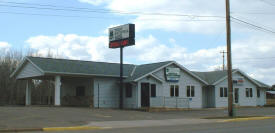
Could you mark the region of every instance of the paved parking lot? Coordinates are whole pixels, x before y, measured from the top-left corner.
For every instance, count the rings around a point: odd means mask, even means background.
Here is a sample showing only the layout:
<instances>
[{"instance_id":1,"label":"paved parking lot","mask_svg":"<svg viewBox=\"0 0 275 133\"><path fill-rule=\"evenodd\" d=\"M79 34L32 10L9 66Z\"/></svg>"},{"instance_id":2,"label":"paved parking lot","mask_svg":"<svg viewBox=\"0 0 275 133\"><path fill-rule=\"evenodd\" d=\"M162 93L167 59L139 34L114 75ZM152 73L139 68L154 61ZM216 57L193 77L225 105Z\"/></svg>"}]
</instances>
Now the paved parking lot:
<instances>
[{"instance_id":1,"label":"paved parking lot","mask_svg":"<svg viewBox=\"0 0 275 133\"><path fill-rule=\"evenodd\" d=\"M69 126L73 126L84 125L94 121L120 121L143 120L153 120L174 119L199 118L212 117L227 116L227 109L206 109L196 110L180 111L158 112L147 112L128 110L106 109L92 109L88 108L66 107L41 107L35 106L27 107L21 106L23 107L12 107L2 106L0 109L0 129L9 128L31 128L50 127ZM267 107L265 108L243 108L237 109L237 114L243 116L258 116L275 115L275 107Z\"/></svg>"}]
</instances>

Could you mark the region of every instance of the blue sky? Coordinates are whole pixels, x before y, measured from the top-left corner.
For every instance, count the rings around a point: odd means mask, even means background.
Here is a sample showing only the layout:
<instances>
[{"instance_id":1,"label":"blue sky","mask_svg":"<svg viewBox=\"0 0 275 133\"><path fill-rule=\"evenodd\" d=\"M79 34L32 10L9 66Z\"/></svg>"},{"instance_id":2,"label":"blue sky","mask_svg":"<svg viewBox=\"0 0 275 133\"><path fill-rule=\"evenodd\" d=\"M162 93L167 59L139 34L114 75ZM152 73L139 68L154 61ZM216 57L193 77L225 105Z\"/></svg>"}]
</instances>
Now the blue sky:
<instances>
[{"instance_id":1,"label":"blue sky","mask_svg":"<svg viewBox=\"0 0 275 133\"><path fill-rule=\"evenodd\" d=\"M224 8L225 6L224 1L218 0L204 1L206 0L142 0L135 1L119 0L49 0L45 1L39 0L0 0L0 14L1 18L0 25L0 49L11 50L21 50L25 52L31 49L41 56L45 56L50 51L54 54L63 58L80 59L85 60L119 62L119 51L116 49L109 49L108 46L107 28L126 23L132 23L136 24L136 45L134 46L125 48L125 62L129 63L140 64L169 60L174 60L180 63L189 69L200 71L209 71L221 68L222 62L222 56L219 51L225 50L226 39L225 34L226 34L224 18L225 14ZM239 68L247 73L254 78L265 81L270 84L274 83L275 65L273 57L275 57L275 35L257 30L252 27L235 20L232 24L232 48L233 68ZM273 0L231 0L232 16L274 31L275 29L275 10L274 6L269 4ZM153 15L160 12L163 15ZM210 16L222 16L220 17L208 17ZM177 14L184 15L190 16L180 16ZM199 16L209 16L207 17L197 17Z\"/></svg>"}]
</instances>

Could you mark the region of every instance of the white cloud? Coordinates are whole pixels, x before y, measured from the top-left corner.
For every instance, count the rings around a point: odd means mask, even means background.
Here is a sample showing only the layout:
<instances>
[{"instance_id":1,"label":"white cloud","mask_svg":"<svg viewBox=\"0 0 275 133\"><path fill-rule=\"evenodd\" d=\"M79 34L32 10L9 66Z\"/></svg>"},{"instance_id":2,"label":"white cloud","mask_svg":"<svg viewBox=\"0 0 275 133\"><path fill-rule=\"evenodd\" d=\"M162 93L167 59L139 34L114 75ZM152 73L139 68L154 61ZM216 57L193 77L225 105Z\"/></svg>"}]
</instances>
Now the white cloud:
<instances>
[{"instance_id":1,"label":"white cloud","mask_svg":"<svg viewBox=\"0 0 275 133\"><path fill-rule=\"evenodd\" d=\"M225 16L225 0L211 0L211 2L204 0L148 0L105 0L79 0L80 2L84 2L89 3L95 5L99 5L104 4L106 8L118 15L123 15L115 13L118 11L127 12L129 13L142 12L142 13L132 14L135 18L131 20L136 26L137 31L152 29L159 29L167 31L186 32L196 33L211 34L219 32L225 28L225 20L220 18L198 17L179 16L159 15L149 15L144 13L153 13L176 14L181 14L205 16ZM231 0L231 8L232 16L242 19L249 22L254 22L249 20L254 20L261 23L258 25L265 25L270 27L274 29L275 19L269 15L257 14L258 13L271 13L275 10L273 7L261 1L241 0ZM232 27L234 31L243 32L247 32L247 27L240 25L235 25L235 22L233 20L234 27ZM200 21L202 20L219 20L217 21Z\"/></svg>"},{"instance_id":2,"label":"white cloud","mask_svg":"<svg viewBox=\"0 0 275 133\"><path fill-rule=\"evenodd\" d=\"M79 0L79 2L92 4L93 5L99 5L109 0Z\"/></svg>"},{"instance_id":3,"label":"white cloud","mask_svg":"<svg viewBox=\"0 0 275 133\"><path fill-rule=\"evenodd\" d=\"M191 53L185 47L178 45L174 40L172 44L164 44L152 35L145 37L137 38L135 46L126 47L124 51L124 60L128 63L149 63L161 61L174 60L191 70L204 71L210 71L222 65L222 56L219 51L226 50L226 46L219 46L215 48L205 49L200 49ZM37 36L29 38L26 42L29 44L30 48L37 50L37 52L43 55L47 55L48 51L51 50L57 54L61 55L66 58L87 60L98 61L119 62L119 49L108 49L108 40L107 36L90 37L88 36L81 36L74 34L59 34L55 36ZM250 37L252 38L233 42L232 47L233 68L239 68L255 78L270 84L275 81L275 77L273 76L275 73L274 67L275 63L272 58L263 58L266 57L275 57L275 39L270 39L267 41L261 37Z\"/></svg>"},{"instance_id":4,"label":"white cloud","mask_svg":"<svg viewBox=\"0 0 275 133\"><path fill-rule=\"evenodd\" d=\"M0 42L0 52L4 52L8 51L11 47L11 45L7 42Z\"/></svg>"}]
</instances>

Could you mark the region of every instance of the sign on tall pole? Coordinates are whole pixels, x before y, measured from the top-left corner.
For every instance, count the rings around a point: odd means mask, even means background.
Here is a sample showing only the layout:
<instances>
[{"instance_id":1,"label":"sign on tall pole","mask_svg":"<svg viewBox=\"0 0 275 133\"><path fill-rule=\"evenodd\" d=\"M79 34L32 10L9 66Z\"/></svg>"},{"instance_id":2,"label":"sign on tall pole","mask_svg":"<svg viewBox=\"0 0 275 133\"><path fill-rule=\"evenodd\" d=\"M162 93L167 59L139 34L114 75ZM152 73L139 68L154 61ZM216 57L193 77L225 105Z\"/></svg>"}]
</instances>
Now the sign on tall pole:
<instances>
[{"instance_id":1,"label":"sign on tall pole","mask_svg":"<svg viewBox=\"0 0 275 133\"><path fill-rule=\"evenodd\" d=\"M133 24L126 24L120 26L109 28L109 48L120 48L120 98L119 105L120 109L123 109L123 48L127 46L135 45L135 25Z\"/></svg>"},{"instance_id":2,"label":"sign on tall pole","mask_svg":"<svg viewBox=\"0 0 275 133\"><path fill-rule=\"evenodd\" d=\"M229 92L228 99L228 114L231 118L232 117L234 116L233 111L233 88L232 73L232 69L231 52L231 28L230 11L230 1L228 0L226 0L226 22L227 38L227 66L228 72L227 70L228 74L228 88Z\"/></svg>"}]
</instances>

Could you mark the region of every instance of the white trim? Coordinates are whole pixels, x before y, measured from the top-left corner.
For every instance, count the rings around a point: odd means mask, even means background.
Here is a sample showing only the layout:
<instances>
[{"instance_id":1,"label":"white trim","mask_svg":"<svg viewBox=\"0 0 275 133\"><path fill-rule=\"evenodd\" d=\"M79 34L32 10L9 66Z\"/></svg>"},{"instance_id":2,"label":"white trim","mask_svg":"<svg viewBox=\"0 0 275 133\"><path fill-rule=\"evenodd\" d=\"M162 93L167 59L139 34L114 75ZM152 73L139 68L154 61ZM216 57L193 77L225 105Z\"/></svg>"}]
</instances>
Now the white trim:
<instances>
[{"instance_id":1,"label":"white trim","mask_svg":"<svg viewBox=\"0 0 275 133\"><path fill-rule=\"evenodd\" d=\"M132 77L135 71L137 66L134 66L134 67L130 75Z\"/></svg>"},{"instance_id":2,"label":"white trim","mask_svg":"<svg viewBox=\"0 0 275 133\"><path fill-rule=\"evenodd\" d=\"M38 69L42 74L43 75L46 73L34 63L27 57L26 59L33 65L34 65L34 67Z\"/></svg>"},{"instance_id":3,"label":"white trim","mask_svg":"<svg viewBox=\"0 0 275 133\"><path fill-rule=\"evenodd\" d=\"M261 85L256 82L246 74L240 70L238 69L237 69L231 73L233 74L237 72L238 72L242 75L249 79L249 80L255 84L259 87L261 87ZM221 79L213 83L213 85L216 85L224 80L228 78L228 76L226 76Z\"/></svg>"},{"instance_id":4,"label":"white trim","mask_svg":"<svg viewBox=\"0 0 275 133\"><path fill-rule=\"evenodd\" d=\"M176 62L174 62L175 64L179 66L188 73L192 76L198 79L202 82L206 84L207 86L209 83L205 81L196 75L194 74L190 71L181 65Z\"/></svg>"},{"instance_id":5,"label":"white trim","mask_svg":"<svg viewBox=\"0 0 275 133\"><path fill-rule=\"evenodd\" d=\"M156 79L160 81L161 83L165 82L165 81L159 78L153 74L151 74L149 75Z\"/></svg>"},{"instance_id":6,"label":"white trim","mask_svg":"<svg viewBox=\"0 0 275 133\"><path fill-rule=\"evenodd\" d=\"M224 77L217 81L213 83L214 86L226 79L227 79L228 76L224 76ZM238 71L236 70L231 73L233 74L237 72Z\"/></svg>"},{"instance_id":7,"label":"white trim","mask_svg":"<svg viewBox=\"0 0 275 133\"><path fill-rule=\"evenodd\" d=\"M10 76L11 79L17 72L25 62L26 61L26 57L24 57L23 61L21 61L19 65L15 70Z\"/></svg>"},{"instance_id":8,"label":"white trim","mask_svg":"<svg viewBox=\"0 0 275 133\"><path fill-rule=\"evenodd\" d=\"M45 71L45 75L52 75L50 74L56 75L54 74L59 75L72 75L87 76L95 76L110 77L116 77L116 78L121 76L111 75L105 75L101 74L103 75L99 74L90 74L80 73L76 73L62 72L57 72ZM123 76L123 78L127 78L129 76Z\"/></svg>"},{"instance_id":9,"label":"white trim","mask_svg":"<svg viewBox=\"0 0 275 133\"><path fill-rule=\"evenodd\" d=\"M162 69L165 67L170 65L174 63L172 62L171 62L167 64L162 66L163 67L159 67L159 68L152 71L146 74L145 74L142 76L136 79L133 80L136 82L140 80L140 79L144 79L143 78L148 76L149 75Z\"/></svg>"},{"instance_id":10,"label":"white trim","mask_svg":"<svg viewBox=\"0 0 275 133\"><path fill-rule=\"evenodd\" d=\"M167 64L162 66L162 67L157 68L159 69L155 69L155 70L140 77L134 80L136 82L144 78L145 77L146 77L151 74L160 70L172 64L174 64L178 66L183 70L185 71L192 76L196 78L205 84L208 85L208 83L197 76L190 71L186 69L186 68L174 61L171 61L171 62Z\"/></svg>"}]
</instances>

